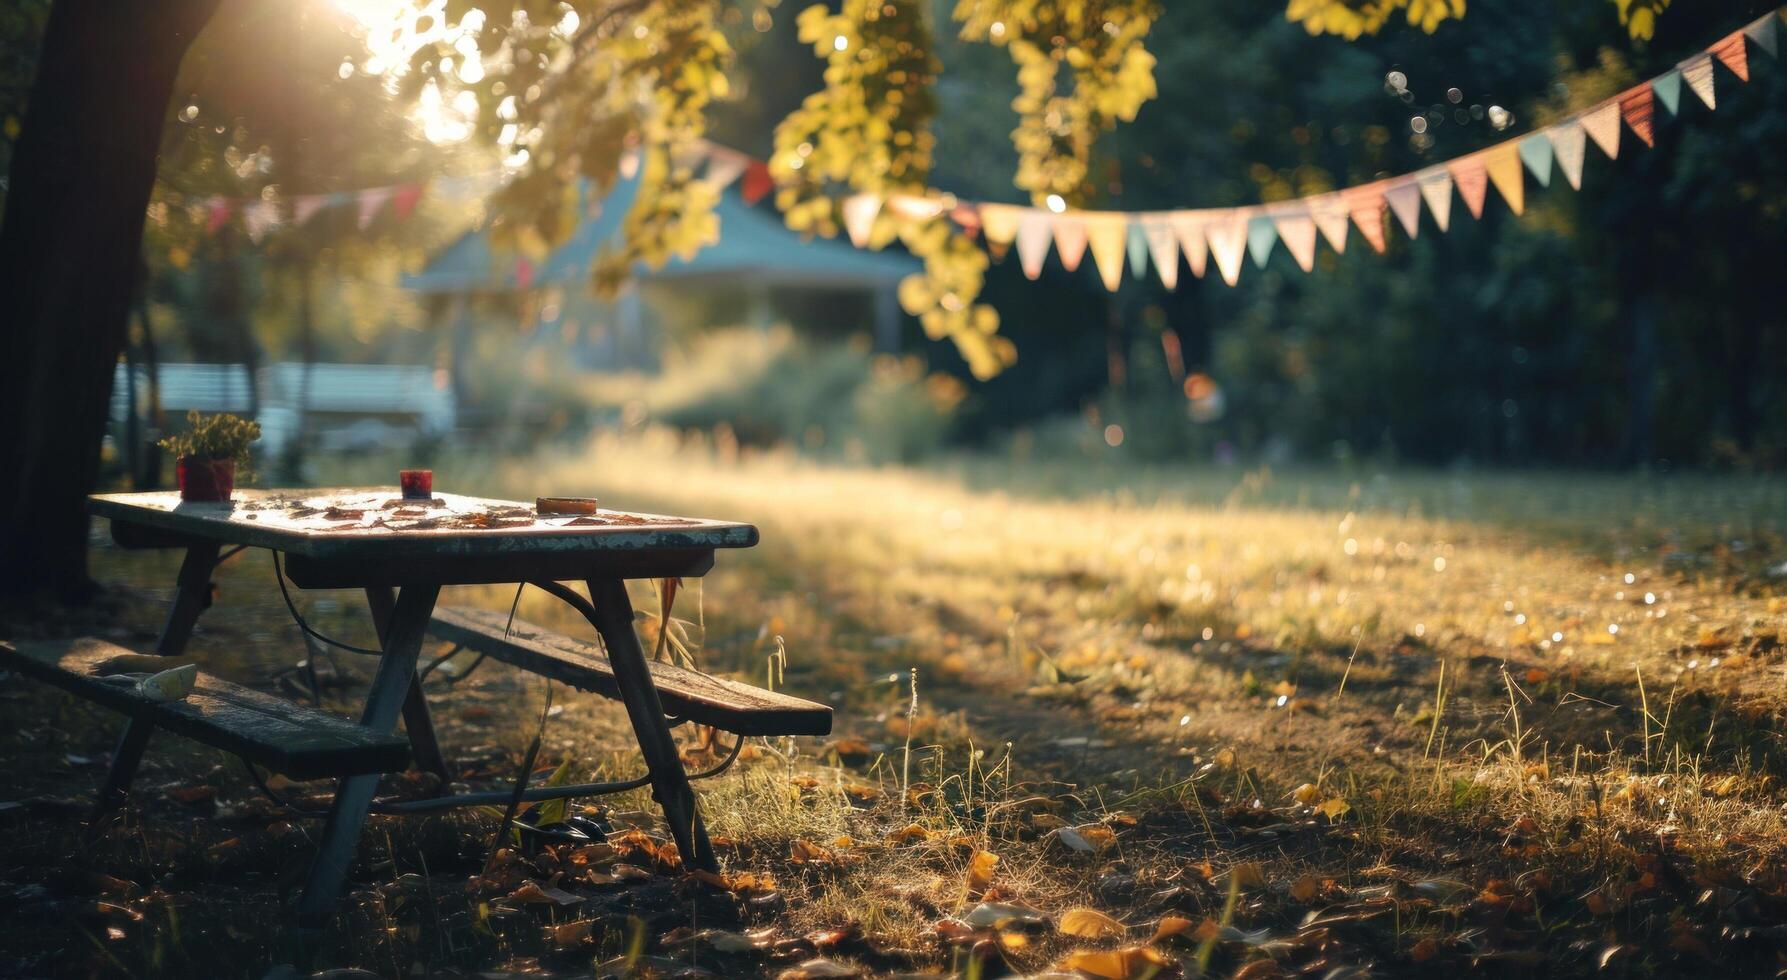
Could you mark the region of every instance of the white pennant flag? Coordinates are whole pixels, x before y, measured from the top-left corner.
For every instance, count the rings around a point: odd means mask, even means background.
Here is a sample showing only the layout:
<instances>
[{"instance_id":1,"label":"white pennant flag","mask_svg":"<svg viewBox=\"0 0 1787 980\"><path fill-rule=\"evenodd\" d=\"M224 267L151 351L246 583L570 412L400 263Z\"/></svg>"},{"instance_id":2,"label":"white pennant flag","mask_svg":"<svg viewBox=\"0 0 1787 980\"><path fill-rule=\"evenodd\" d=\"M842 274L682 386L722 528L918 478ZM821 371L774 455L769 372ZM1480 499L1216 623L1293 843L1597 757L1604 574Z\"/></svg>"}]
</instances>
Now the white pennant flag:
<instances>
[{"instance_id":1,"label":"white pennant flag","mask_svg":"<svg viewBox=\"0 0 1787 980\"><path fill-rule=\"evenodd\" d=\"M1222 277L1229 286L1237 285L1243 259L1248 245L1248 229L1250 214L1249 209L1233 209L1209 222L1205 229L1211 253L1215 258Z\"/></svg>"},{"instance_id":2,"label":"white pennant flag","mask_svg":"<svg viewBox=\"0 0 1787 980\"><path fill-rule=\"evenodd\" d=\"M387 187L377 187L363 190L358 194L358 226L362 229L367 228L391 197L394 189Z\"/></svg>"},{"instance_id":3,"label":"white pennant flag","mask_svg":"<svg viewBox=\"0 0 1787 980\"><path fill-rule=\"evenodd\" d=\"M1384 198L1408 236L1412 239L1418 237L1421 205L1421 192L1417 181L1410 179L1398 179L1385 187Z\"/></svg>"},{"instance_id":4,"label":"white pennant flag","mask_svg":"<svg viewBox=\"0 0 1787 980\"><path fill-rule=\"evenodd\" d=\"M1579 118L1582 127L1609 159L1618 159L1621 124L1621 115L1618 100L1614 98L1582 114Z\"/></svg>"},{"instance_id":5,"label":"white pennant flag","mask_svg":"<svg viewBox=\"0 0 1787 980\"><path fill-rule=\"evenodd\" d=\"M329 203L329 196L321 194L301 195L293 198L292 204L293 218L295 224L301 226L305 224L319 211Z\"/></svg>"},{"instance_id":6,"label":"white pennant flag","mask_svg":"<svg viewBox=\"0 0 1787 980\"><path fill-rule=\"evenodd\" d=\"M1204 226L1208 218L1204 212L1194 211L1171 212L1168 217L1178 239L1179 246L1194 276L1201 279L1207 270L1208 246Z\"/></svg>"},{"instance_id":7,"label":"white pennant flag","mask_svg":"<svg viewBox=\"0 0 1787 980\"><path fill-rule=\"evenodd\" d=\"M1318 232L1315 224L1307 210L1300 209L1293 211L1287 211L1277 214L1274 219L1279 239L1303 271L1308 272L1313 270Z\"/></svg>"},{"instance_id":8,"label":"white pennant flag","mask_svg":"<svg viewBox=\"0 0 1787 980\"><path fill-rule=\"evenodd\" d=\"M842 217L848 235L853 245L859 248L867 248L875 221L883 203L879 196L871 193L860 193L844 199L841 205Z\"/></svg>"},{"instance_id":9,"label":"white pennant flag","mask_svg":"<svg viewBox=\"0 0 1787 980\"><path fill-rule=\"evenodd\" d=\"M1163 286L1170 290L1175 289L1178 275L1179 251L1176 233L1168 216L1159 214L1147 214L1140 217L1143 233L1152 261Z\"/></svg>"},{"instance_id":10,"label":"white pennant flag","mask_svg":"<svg viewBox=\"0 0 1787 980\"><path fill-rule=\"evenodd\" d=\"M738 180L749 166L750 160L748 156L730 148L715 145L711 146L703 181L717 191L722 191Z\"/></svg>"},{"instance_id":11,"label":"white pennant flag","mask_svg":"<svg viewBox=\"0 0 1787 980\"><path fill-rule=\"evenodd\" d=\"M1573 189L1580 190L1586 143L1586 134L1584 128L1577 120L1571 119L1548 128L1545 132L1553 148L1553 158L1558 170L1563 174Z\"/></svg>"},{"instance_id":12,"label":"white pennant flag","mask_svg":"<svg viewBox=\"0 0 1787 980\"><path fill-rule=\"evenodd\" d=\"M1684 79L1688 85L1709 109L1716 109L1716 99L1712 56L1706 52L1701 52L1681 62L1678 66Z\"/></svg>"},{"instance_id":13,"label":"white pennant flag","mask_svg":"<svg viewBox=\"0 0 1787 980\"><path fill-rule=\"evenodd\" d=\"M1344 254L1349 230L1350 216L1348 210L1336 194L1327 194L1310 200L1311 218L1336 254Z\"/></svg>"},{"instance_id":14,"label":"white pennant flag","mask_svg":"<svg viewBox=\"0 0 1787 980\"><path fill-rule=\"evenodd\" d=\"M1021 266L1028 279L1037 280L1041 275L1052 236L1052 221L1049 213L1029 208L1017 227L1016 244Z\"/></svg>"},{"instance_id":15,"label":"white pennant flag","mask_svg":"<svg viewBox=\"0 0 1787 980\"><path fill-rule=\"evenodd\" d=\"M1442 232L1448 231L1453 188L1453 183L1449 172L1442 166L1423 172L1416 177L1421 194L1438 229Z\"/></svg>"}]
</instances>

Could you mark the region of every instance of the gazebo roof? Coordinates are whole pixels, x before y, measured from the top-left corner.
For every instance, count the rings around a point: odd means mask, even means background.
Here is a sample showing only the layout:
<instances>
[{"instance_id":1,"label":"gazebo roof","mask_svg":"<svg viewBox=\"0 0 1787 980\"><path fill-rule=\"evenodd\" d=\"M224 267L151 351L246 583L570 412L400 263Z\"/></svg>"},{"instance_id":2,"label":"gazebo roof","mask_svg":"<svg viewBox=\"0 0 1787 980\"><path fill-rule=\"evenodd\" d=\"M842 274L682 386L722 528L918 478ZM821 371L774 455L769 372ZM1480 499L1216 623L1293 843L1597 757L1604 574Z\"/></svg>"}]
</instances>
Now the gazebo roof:
<instances>
[{"instance_id":1,"label":"gazebo roof","mask_svg":"<svg viewBox=\"0 0 1787 980\"><path fill-rule=\"evenodd\" d=\"M726 190L715 209L720 225L720 240L686 261L674 257L656 271L642 266L636 271L640 282L705 278L747 279L757 284L822 288L890 286L921 268L919 261L902 252L860 250L842 240L802 236L791 231L773 214L746 204L734 189ZM405 289L433 293L519 290L517 254L491 248L488 230L469 232L434 256L422 271L403 278ZM633 204L638 180L620 180L592 217L585 218L569 239L534 267L528 286L584 284L603 245L618 238L624 216Z\"/></svg>"}]
</instances>

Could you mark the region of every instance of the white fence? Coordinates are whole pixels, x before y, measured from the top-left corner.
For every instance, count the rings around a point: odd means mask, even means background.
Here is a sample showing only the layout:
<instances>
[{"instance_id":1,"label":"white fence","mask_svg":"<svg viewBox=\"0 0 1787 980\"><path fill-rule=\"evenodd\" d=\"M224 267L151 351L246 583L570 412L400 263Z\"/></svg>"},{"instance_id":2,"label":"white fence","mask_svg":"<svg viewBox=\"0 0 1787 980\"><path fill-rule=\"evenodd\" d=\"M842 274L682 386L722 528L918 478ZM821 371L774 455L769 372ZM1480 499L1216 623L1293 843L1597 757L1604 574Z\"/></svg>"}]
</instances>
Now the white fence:
<instances>
[{"instance_id":1,"label":"white fence","mask_svg":"<svg viewBox=\"0 0 1787 980\"><path fill-rule=\"evenodd\" d=\"M339 450L407 445L417 439L444 436L453 430L456 420L455 402L443 372L424 365L305 364L288 362L267 365L253 375L259 386L250 386L250 372L243 364L161 364L157 374L162 412L172 426L190 410L254 415L263 428L258 453L268 457L280 454L304 427L306 418L320 448ZM121 427L129 414L129 385L134 383L138 413L147 413L150 391L149 369L138 364L133 370L122 363L117 366L111 403L111 420Z\"/></svg>"}]
</instances>

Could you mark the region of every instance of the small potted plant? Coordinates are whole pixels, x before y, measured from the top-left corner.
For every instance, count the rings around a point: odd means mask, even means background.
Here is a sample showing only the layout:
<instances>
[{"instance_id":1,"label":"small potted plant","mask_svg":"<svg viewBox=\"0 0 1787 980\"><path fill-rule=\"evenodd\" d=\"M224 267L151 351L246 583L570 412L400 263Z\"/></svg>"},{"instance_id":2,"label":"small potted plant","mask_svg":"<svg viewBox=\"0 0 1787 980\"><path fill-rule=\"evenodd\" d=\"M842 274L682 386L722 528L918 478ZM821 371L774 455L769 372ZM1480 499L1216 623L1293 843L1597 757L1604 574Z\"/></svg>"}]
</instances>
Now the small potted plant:
<instances>
[{"instance_id":1,"label":"small potted plant","mask_svg":"<svg viewBox=\"0 0 1787 980\"><path fill-rule=\"evenodd\" d=\"M259 439L261 432L260 424L224 412L205 418L195 411L188 413L188 431L162 440L159 446L176 456L176 475L182 501L228 501L233 491L238 464L246 469L250 444Z\"/></svg>"}]
</instances>

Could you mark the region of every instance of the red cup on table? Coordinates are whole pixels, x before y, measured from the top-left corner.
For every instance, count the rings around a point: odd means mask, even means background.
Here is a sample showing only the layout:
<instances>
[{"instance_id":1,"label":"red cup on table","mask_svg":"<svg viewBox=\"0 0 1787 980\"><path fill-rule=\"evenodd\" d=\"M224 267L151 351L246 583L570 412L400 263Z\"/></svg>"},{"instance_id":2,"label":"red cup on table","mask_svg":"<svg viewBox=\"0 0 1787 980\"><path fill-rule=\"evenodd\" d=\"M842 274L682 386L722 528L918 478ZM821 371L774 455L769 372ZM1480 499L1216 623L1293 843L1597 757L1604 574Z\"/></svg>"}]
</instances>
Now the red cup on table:
<instances>
[{"instance_id":1,"label":"red cup on table","mask_svg":"<svg viewBox=\"0 0 1787 980\"><path fill-rule=\"evenodd\" d=\"M399 474L402 497L406 499L431 499L433 495L432 486L432 471L427 469L404 469Z\"/></svg>"}]
</instances>

